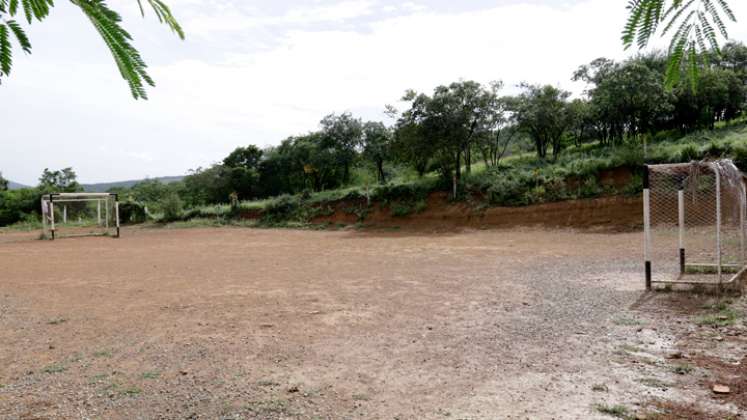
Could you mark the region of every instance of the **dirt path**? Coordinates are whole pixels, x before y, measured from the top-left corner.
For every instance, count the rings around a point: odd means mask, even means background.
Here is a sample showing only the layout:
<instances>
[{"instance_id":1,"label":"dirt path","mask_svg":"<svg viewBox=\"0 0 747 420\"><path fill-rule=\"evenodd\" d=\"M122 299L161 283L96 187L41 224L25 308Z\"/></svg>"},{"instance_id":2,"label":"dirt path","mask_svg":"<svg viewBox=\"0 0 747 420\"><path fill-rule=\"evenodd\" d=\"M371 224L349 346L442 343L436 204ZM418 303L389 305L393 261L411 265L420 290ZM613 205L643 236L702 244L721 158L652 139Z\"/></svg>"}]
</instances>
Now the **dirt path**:
<instances>
[{"instance_id":1,"label":"dirt path","mask_svg":"<svg viewBox=\"0 0 747 420\"><path fill-rule=\"evenodd\" d=\"M55 242L0 241L0 419L93 418L223 418L340 418L423 419L452 418L604 418L594 404L625 404L645 408L644 396L665 397L640 381L635 366L619 354L620 346L648 331L637 324L643 315L629 309L642 297L639 233L605 234L555 230L525 229L454 232L450 233L264 230L260 229L125 230L122 239L82 238ZM676 343L662 331L654 340L663 352ZM696 394L682 392L685 401Z\"/></svg>"}]
</instances>

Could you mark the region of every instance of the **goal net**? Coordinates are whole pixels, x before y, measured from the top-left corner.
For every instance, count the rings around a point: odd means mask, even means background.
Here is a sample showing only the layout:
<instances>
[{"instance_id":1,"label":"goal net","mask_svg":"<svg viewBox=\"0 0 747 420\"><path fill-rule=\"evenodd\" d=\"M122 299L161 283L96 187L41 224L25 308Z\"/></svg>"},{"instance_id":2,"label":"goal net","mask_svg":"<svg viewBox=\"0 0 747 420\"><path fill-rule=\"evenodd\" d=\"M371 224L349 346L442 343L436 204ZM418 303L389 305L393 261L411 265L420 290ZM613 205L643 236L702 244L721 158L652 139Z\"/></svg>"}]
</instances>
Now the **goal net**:
<instances>
[{"instance_id":1,"label":"goal net","mask_svg":"<svg viewBox=\"0 0 747 420\"><path fill-rule=\"evenodd\" d=\"M118 198L116 194L106 193L54 193L44 195L41 200L41 205L43 232L42 236L47 239L55 239L64 237L83 236L106 236L119 237L120 233Z\"/></svg>"},{"instance_id":2,"label":"goal net","mask_svg":"<svg viewBox=\"0 0 747 420\"><path fill-rule=\"evenodd\" d=\"M745 267L745 219L747 208L744 176L730 160L647 166L644 178L644 244L646 283L648 289L657 286L671 287L678 284L727 284L736 282Z\"/></svg>"}]
</instances>

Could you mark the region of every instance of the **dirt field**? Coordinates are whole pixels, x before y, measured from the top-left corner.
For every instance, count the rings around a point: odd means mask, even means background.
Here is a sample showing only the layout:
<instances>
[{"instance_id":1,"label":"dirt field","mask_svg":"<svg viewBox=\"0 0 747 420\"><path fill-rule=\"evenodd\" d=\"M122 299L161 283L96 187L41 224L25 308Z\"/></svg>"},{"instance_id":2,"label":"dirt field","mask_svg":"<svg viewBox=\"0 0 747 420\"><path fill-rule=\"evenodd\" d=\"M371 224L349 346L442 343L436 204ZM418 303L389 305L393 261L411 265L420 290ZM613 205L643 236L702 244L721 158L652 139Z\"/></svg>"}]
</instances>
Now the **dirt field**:
<instances>
[{"instance_id":1,"label":"dirt field","mask_svg":"<svg viewBox=\"0 0 747 420\"><path fill-rule=\"evenodd\" d=\"M741 362L747 350L742 320L725 332L699 336L690 321L703 302L682 303L667 295L645 295L641 275L641 233L601 233L541 229L473 230L434 233L421 231L306 231L223 228L219 229L124 229L122 239L79 238L53 242L26 240L22 235L6 234L0 243L0 419L241 419L246 418L359 419L580 419L609 418L603 411L643 415L656 410L667 418L698 418L686 409L708 418L740 417L747 389L732 385L732 398L715 398L709 389L710 379L728 381L729 367L710 372L722 359L698 363L714 352ZM695 338L704 337L696 356L689 350L675 359L690 358L696 373L684 375L672 355Z\"/></svg>"}]
</instances>

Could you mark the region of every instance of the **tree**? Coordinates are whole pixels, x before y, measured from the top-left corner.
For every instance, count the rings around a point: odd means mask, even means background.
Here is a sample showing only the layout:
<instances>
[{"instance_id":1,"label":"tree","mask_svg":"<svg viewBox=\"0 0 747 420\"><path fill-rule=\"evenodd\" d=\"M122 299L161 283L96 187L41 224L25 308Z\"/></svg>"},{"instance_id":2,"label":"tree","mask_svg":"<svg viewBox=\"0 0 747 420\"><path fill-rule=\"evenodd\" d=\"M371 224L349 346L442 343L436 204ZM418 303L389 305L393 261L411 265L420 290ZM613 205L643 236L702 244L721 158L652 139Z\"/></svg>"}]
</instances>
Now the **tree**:
<instances>
[{"instance_id":1,"label":"tree","mask_svg":"<svg viewBox=\"0 0 747 420\"><path fill-rule=\"evenodd\" d=\"M256 146L252 145L245 147L238 147L223 160L223 164L228 167L244 167L248 169L257 169L263 155L263 151Z\"/></svg>"},{"instance_id":2,"label":"tree","mask_svg":"<svg viewBox=\"0 0 747 420\"><path fill-rule=\"evenodd\" d=\"M466 172L470 173L472 160L471 153L476 140L496 128L503 118L502 110L497 95L502 86L502 82L493 82L488 89L473 81L459 81L446 86L437 86L432 96L409 91L405 94L403 100L411 103L410 109L404 112L398 121L398 130L407 130L408 141L414 148L427 153L429 158L437 163L444 178L453 178L454 183L459 183L461 179L461 168L463 160L466 167Z\"/></svg>"},{"instance_id":3,"label":"tree","mask_svg":"<svg viewBox=\"0 0 747 420\"><path fill-rule=\"evenodd\" d=\"M48 168L45 168L39 180L39 189L44 192L53 192L57 193L62 192L77 192L82 191L82 188L77 181L77 176L72 168L68 167L61 170L50 171Z\"/></svg>"},{"instance_id":4,"label":"tree","mask_svg":"<svg viewBox=\"0 0 747 420\"><path fill-rule=\"evenodd\" d=\"M544 161L547 157L548 148L552 147L553 160L557 158L562 146L561 142L566 131L570 126L571 121L567 99L571 94L549 85L544 86L523 84L524 92L517 97L507 99L518 128L529 136L534 143L537 156Z\"/></svg>"},{"instance_id":5,"label":"tree","mask_svg":"<svg viewBox=\"0 0 747 420\"><path fill-rule=\"evenodd\" d=\"M361 145L363 129L361 120L353 117L350 113L343 113L339 115L331 114L327 116L320 122L321 128L322 144L318 145L323 149L330 148L334 149L336 160L343 169L342 182L347 183L350 177L350 169L357 155L357 150Z\"/></svg>"},{"instance_id":6,"label":"tree","mask_svg":"<svg viewBox=\"0 0 747 420\"><path fill-rule=\"evenodd\" d=\"M366 122L363 127L363 156L374 164L376 168L378 181L382 184L386 184L386 175L384 171L384 162L390 158L392 147L392 132L382 122Z\"/></svg>"},{"instance_id":7,"label":"tree","mask_svg":"<svg viewBox=\"0 0 747 420\"><path fill-rule=\"evenodd\" d=\"M509 146L516 136L518 131L515 125L510 125L482 135L476 141L477 146L483 157L486 167L491 168L497 168L500 164L500 162L507 152Z\"/></svg>"},{"instance_id":8,"label":"tree","mask_svg":"<svg viewBox=\"0 0 747 420\"><path fill-rule=\"evenodd\" d=\"M4 191L8 190L8 187L9 181L4 178L3 177L1 171L0 174L0 191Z\"/></svg>"},{"instance_id":9,"label":"tree","mask_svg":"<svg viewBox=\"0 0 747 420\"><path fill-rule=\"evenodd\" d=\"M90 21L109 49L122 77L127 83L134 98L147 99L146 85L156 86L146 70L147 66L137 49L132 45L132 37L121 25L122 20L119 14L108 6L104 0L70 0L72 4L78 7ZM13 58L11 34L24 53L31 53L31 44L25 30L15 17L21 14L29 26L35 20L40 22L48 17L54 5L53 0L0 0L0 78L9 76L12 68ZM144 16L143 1L148 2L159 21L165 24L183 40L184 32L167 5L161 0L136 0L141 12Z\"/></svg>"},{"instance_id":10,"label":"tree","mask_svg":"<svg viewBox=\"0 0 747 420\"><path fill-rule=\"evenodd\" d=\"M719 48L719 40L729 38L725 21L737 22L727 0L635 0L628 3L629 16L622 35L623 44L627 49L635 43L640 48L645 48L663 23L662 35L671 35L669 47L669 61L666 74L667 86L672 88L679 80L684 67L693 86L700 72L698 63L704 63L705 55L709 48L717 52Z\"/></svg>"},{"instance_id":11,"label":"tree","mask_svg":"<svg viewBox=\"0 0 747 420\"><path fill-rule=\"evenodd\" d=\"M394 158L398 162L410 165L417 171L419 177L423 177L427 171L430 163L435 154L435 145L425 136L423 127L411 120L411 116L407 115L399 119L395 127L392 145L392 150Z\"/></svg>"},{"instance_id":12,"label":"tree","mask_svg":"<svg viewBox=\"0 0 747 420\"><path fill-rule=\"evenodd\" d=\"M590 99L590 111L601 126L600 141L615 143L622 141L629 137L636 137L641 134L652 132L671 116L672 105L671 93L666 91L661 73L656 70L658 57L640 57L620 63L605 59L597 59L588 65L582 66L574 73L574 80L583 80L591 86L586 92Z\"/></svg>"}]
</instances>

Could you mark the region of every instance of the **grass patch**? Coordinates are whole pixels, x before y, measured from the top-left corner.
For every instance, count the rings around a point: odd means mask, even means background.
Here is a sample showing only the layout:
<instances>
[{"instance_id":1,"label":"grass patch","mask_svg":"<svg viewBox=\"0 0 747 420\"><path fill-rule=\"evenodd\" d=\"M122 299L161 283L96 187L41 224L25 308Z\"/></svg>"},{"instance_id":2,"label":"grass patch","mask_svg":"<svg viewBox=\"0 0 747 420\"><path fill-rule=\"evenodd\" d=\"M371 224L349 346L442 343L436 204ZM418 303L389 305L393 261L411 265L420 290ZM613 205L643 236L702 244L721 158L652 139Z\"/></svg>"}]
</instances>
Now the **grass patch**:
<instances>
[{"instance_id":1,"label":"grass patch","mask_svg":"<svg viewBox=\"0 0 747 420\"><path fill-rule=\"evenodd\" d=\"M621 326L639 326L644 325L646 324L642 321L634 318L622 317L616 319L612 322L616 325Z\"/></svg>"},{"instance_id":2,"label":"grass patch","mask_svg":"<svg viewBox=\"0 0 747 420\"><path fill-rule=\"evenodd\" d=\"M142 394L142 389L138 387L133 385L129 385L125 386L120 383L116 382L112 382L105 387L104 390L109 392L110 396L118 395L123 396L136 396Z\"/></svg>"},{"instance_id":3,"label":"grass patch","mask_svg":"<svg viewBox=\"0 0 747 420\"><path fill-rule=\"evenodd\" d=\"M265 379L257 381L257 385L263 387L275 387L281 385L277 382L269 379Z\"/></svg>"},{"instance_id":4,"label":"grass patch","mask_svg":"<svg viewBox=\"0 0 747 420\"><path fill-rule=\"evenodd\" d=\"M49 374L54 374L63 372L67 370L67 367L60 363L55 363L57 364L53 364L49 365L42 369L42 372Z\"/></svg>"},{"instance_id":5,"label":"grass patch","mask_svg":"<svg viewBox=\"0 0 747 420\"><path fill-rule=\"evenodd\" d=\"M104 380L109 377L109 374L105 373L101 373L95 375L90 378L89 383L91 384L95 384L100 382Z\"/></svg>"},{"instance_id":6,"label":"grass patch","mask_svg":"<svg viewBox=\"0 0 747 420\"><path fill-rule=\"evenodd\" d=\"M655 378L641 378L636 381L647 387L662 389L663 388L671 388L672 384L665 382Z\"/></svg>"},{"instance_id":7,"label":"grass patch","mask_svg":"<svg viewBox=\"0 0 747 420\"><path fill-rule=\"evenodd\" d=\"M147 371L149 372L145 372L141 375L142 379L150 380L154 380L159 378L160 377L160 373L155 371Z\"/></svg>"},{"instance_id":8,"label":"grass patch","mask_svg":"<svg viewBox=\"0 0 747 420\"><path fill-rule=\"evenodd\" d=\"M596 404L594 407L597 412L617 418L626 419L632 418L629 414L629 409L623 405L617 404L618 405Z\"/></svg>"},{"instance_id":9,"label":"grass patch","mask_svg":"<svg viewBox=\"0 0 747 420\"><path fill-rule=\"evenodd\" d=\"M694 368L693 366L687 363L683 363L685 364L678 364L671 367L672 372L680 375L684 375L689 374L693 372Z\"/></svg>"},{"instance_id":10,"label":"grass patch","mask_svg":"<svg viewBox=\"0 0 747 420\"><path fill-rule=\"evenodd\" d=\"M603 384L596 384L592 386L591 390L595 392L608 392L609 390L607 386Z\"/></svg>"},{"instance_id":11,"label":"grass patch","mask_svg":"<svg viewBox=\"0 0 747 420\"><path fill-rule=\"evenodd\" d=\"M120 390L120 394L128 396L136 396L141 394L143 390L136 386L130 386L123 388Z\"/></svg>"},{"instance_id":12,"label":"grass patch","mask_svg":"<svg viewBox=\"0 0 747 420\"><path fill-rule=\"evenodd\" d=\"M112 352L108 350L100 350L102 351L97 351L92 354L93 357L98 358L111 358L112 356Z\"/></svg>"},{"instance_id":13,"label":"grass patch","mask_svg":"<svg viewBox=\"0 0 747 420\"><path fill-rule=\"evenodd\" d=\"M48 322L49 325L60 325L68 321L68 319L60 317L61 318L56 318L49 321Z\"/></svg>"},{"instance_id":14,"label":"grass patch","mask_svg":"<svg viewBox=\"0 0 747 420\"><path fill-rule=\"evenodd\" d=\"M642 353L643 351L644 350L637 346L626 344L622 344L624 345L619 346L620 350L630 353Z\"/></svg>"},{"instance_id":15,"label":"grass patch","mask_svg":"<svg viewBox=\"0 0 747 420\"><path fill-rule=\"evenodd\" d=\"M354 401L369 401L370 399L370 397L368 395L364 394L354 394L353 393L352 398Z\"/></svg>"},{"instance_id":16,"label":"grass patch","mask_svg":"<svg viewBox=\"0 0 747 420\"><path fill-rule=\"evenodd\" d=\"M715 311L716 312L700 316L696 319L696 323L701 326L711 326L722 327L734 325L738 319L742 318L743 314L736 309L728 305L731 304L725 301L716 303L710 305L710 310Z\"/></svg>"},{"instance_id":17,"label":"grass patch","mask_svg":"<svg viewBox=\"0 0 747 420\"><path fill-rule=\"evenodd\" d=\"M245 408L253 413L262 415L273 414L289 414L289 404L287 400L279 399L273 399L269 400L261 401L251 403Z\"/></svg>"}]
</instances>

